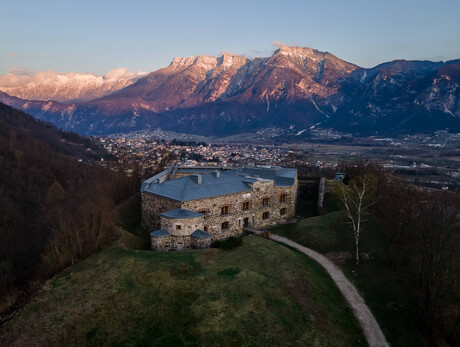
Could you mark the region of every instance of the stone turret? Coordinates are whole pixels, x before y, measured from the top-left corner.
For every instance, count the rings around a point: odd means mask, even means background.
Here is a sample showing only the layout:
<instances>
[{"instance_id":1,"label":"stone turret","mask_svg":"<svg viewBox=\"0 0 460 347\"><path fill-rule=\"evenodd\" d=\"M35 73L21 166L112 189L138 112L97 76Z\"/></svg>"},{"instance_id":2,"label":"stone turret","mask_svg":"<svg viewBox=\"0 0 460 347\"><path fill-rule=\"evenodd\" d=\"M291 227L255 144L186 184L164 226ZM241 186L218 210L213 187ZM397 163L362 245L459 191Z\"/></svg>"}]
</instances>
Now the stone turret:
<instances>
[{"instance_id":1,"label":"stone turret","mask_svg":"<svg viewBox=\"0 0 460 347\"><path fill-rule=\"evenodd\" d=\"M210 234L202 230L203 229L204 215L195 211L180 208L174 210L168 211L160 214L160 219L161 229L158 230L151 233L151 244L153 250L178 250L194 248L202 248L209 247L211 242Z\"/></svg>"}]
</instances>

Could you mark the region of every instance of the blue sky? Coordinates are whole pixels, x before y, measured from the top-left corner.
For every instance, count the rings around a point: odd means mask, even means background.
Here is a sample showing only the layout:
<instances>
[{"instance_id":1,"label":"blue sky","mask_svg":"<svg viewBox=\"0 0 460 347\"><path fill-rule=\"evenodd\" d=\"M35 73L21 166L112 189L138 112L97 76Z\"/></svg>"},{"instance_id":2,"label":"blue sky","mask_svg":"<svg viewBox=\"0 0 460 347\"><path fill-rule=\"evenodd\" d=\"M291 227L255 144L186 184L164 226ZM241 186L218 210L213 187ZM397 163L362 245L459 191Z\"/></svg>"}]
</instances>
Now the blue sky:
<instances>
[{"instance_id":1,"label":"blue sky","mask_svg":"<svg viewBox=\"0 0 460 347\"><path fill-rule=\"evenodd\" d=\"M174 56L215 55L228 51L249 56L269 56L275 48L274 42L311 47L332 53L341 58L364 67L370 67L382 62L400 58L442 60L460 58L460 1L396 0L374 1L333 0L299 1L286 0L244 1L179 1L175 0L159 1L74 0L46 1L1 0L0 23L0 73L51 70L59 72L90 72L102 74L114 68L126 67L133 71L152 71L168 65Z\"/></svg>"}]
</instances>

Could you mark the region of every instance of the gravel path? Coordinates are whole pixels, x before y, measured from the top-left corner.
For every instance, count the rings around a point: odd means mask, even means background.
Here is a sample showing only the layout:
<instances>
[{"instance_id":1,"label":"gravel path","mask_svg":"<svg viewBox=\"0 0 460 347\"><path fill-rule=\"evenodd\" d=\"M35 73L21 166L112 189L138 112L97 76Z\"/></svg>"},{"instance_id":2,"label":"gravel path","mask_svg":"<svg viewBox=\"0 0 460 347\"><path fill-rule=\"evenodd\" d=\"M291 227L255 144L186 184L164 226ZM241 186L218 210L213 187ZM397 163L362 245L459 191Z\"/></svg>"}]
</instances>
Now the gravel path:
<instances>
[{"instance_id":1,"label":"gravel path","mask_svg":"<svg viewBox=\"0 0 460 347\"><path fill-rule=\"evenodd\" d=\"M373 347L377 347L389 346L378 324L370 310L366 305L364 300L358 292L355 286L346 278L341 269L340 269L324 256L313 250L303 246L286 238L274 234L270 234L270 239L286 245L295 249L303 253L317 262L327 271L340 290L351 307L362 328L369 346ZM261 232L253 232L257 234L261 234Z\"/></svg>"}]
</instances>

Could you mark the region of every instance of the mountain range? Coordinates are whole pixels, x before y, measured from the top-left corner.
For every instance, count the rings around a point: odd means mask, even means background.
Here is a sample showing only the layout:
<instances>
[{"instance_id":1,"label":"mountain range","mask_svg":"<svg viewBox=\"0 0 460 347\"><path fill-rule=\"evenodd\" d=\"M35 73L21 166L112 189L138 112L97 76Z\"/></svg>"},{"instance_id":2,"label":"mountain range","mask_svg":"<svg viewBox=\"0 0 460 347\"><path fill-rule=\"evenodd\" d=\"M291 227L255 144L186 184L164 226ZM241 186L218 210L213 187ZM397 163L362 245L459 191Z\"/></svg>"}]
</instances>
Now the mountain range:
<instances>
[{"instance_id":1,"label":"mountain range","mask_svg":"<svg viewBox=\"0 0 460 347\"><path fill-rule=\"evenodd\" d=\"M64 74L51 71L43 71L31 76L26 72L19 75L11 72L0 77L0 90L7 93L11 96L15 96L23 99L47 101L52 100L62 102L85 101L105 96L130 85L147 74L144 72L131 73L127 68L120 68L111 70L103 75L96 75L88 73L84 74L80 73L70 73Z\"/></svg>"},{"instance_id":2,"label":"mountain range","mask_svg":"<svg viewBox=\"0 0 460 347\"><path fill-rule=\"evenodd\" d=\"M219 57L203 56L174 58L169 66L150 73L113 92L108 91L102 96L95 91L92 99L88 100L89 91L85 96L74 102L43 95L40 100L25 92L18 97L6 92L0 92L0 101L25 111L40 119L49 121L66 130L72 130L82 134L106 134L158 128L182 132L218 136L244 132L253 132L270 126L299 131L315 127L329 128L359 135L425 132L443 129L460 132L460 60L442 62L397 60L379 65L373 68L363 68L340 59L329 53L307 48L282 46L269 57L249 59L242 56L226 54Z\"/></svg>"}]
</instances>

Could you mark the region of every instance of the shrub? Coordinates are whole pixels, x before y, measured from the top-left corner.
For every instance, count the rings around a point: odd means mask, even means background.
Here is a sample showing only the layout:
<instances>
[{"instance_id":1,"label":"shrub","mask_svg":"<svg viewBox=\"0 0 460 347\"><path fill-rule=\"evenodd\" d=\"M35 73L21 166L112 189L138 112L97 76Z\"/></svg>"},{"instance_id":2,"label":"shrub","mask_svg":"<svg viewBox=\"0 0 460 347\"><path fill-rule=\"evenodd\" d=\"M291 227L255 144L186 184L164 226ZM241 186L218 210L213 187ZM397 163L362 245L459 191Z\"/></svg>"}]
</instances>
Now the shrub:
<instances>
[{"instance_id":1,"label":"shrub","mask_svg":"<svg viewBox=\"0 0 460 347\"><path fill-rule=\"evenodd\" d=\"M233 237L233 236L225 240L217 240L213 242L212 247L216 248L225 249L232 249L242 245L243 241L242 237Z\"/></svg>"}]
</instances>

